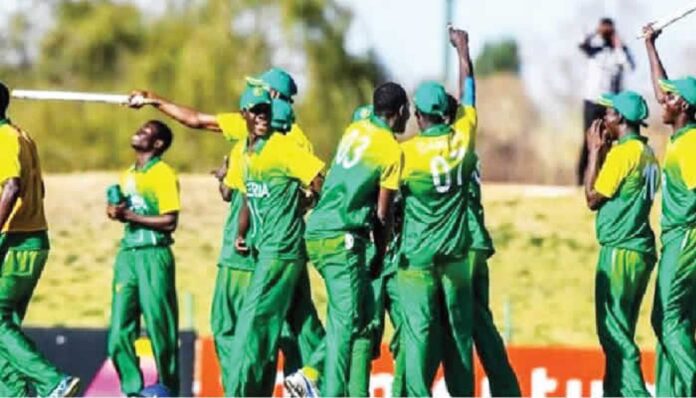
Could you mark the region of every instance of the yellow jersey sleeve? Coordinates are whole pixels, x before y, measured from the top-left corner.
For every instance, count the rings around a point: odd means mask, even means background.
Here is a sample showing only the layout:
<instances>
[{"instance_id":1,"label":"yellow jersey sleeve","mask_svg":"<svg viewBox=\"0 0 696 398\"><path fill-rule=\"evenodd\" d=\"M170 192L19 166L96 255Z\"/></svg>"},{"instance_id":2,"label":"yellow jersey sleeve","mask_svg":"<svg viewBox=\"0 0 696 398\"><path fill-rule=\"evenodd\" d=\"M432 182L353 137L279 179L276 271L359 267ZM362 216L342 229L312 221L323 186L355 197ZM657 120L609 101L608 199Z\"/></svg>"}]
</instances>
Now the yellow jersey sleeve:
<instances>
[{"instance_id":1,"label":"yellow jersey sleeve","mask_svg":"<svg viewBox=\"0 0 696 398\"><path fill-rule=\"evenodd\" d=\"M244 163L243 154L244 146L245 144L243 140L234 145L228 157L228 164L227 173L223 181L224 185L231 189L238 190L244 192L243 172L242 172Z\"/></svg>"},{"instance_id":2,"label":"yellow jersey sleeve","mask_svg":"<svg viewBox=\"0 0 696 398\"><path fill-rule=\"evenodd\" d=\"M159 214L164 214L179 211L180 209L179 182L175 173L171 168L167 167L162 169L162 171L157 178L155 189L158 202Z\"/></svg>"},{"instance_id":3,"label":"yellow jersey sleeve","mask_svg":"<svg viewBox=\"0 0 696 398\"><path fill-rule=\"evenodd\" d=\"M228 141L238 141L246 139L248 134L247 129L246 122L240 113L224 113L216 115L217 122L224 136Z\"/></svg>"},{"instance_id":4,"label":"yellow jersey sleeve","mask_svg":"<svg viewBox=\"0 0 696 398\"><path fill-rule=\"evenodd\" d=\"M291 130L287 134L288 137L293 139L300 147L310 153L314 153L313 146L311 142L306 135L302 129L297 124L293 124Z\"/></svg>"},{"instance_id":5,"label":"yellow jersey sleeve","mask_svg":"<svg viewBox=\"0 0 696 398\"><path fill-rule=\"evenodd\" d=\"M631 163L630 152L621 147L614 147L609 151L596 179L594 186L595 191L607 198L611 198L615 195L622 183L631 171Z\"/></svg>"},{"instance_id":6,"label":"yellow jersey sleeve","mask_svg":"<svg viewBox=\"0 0 696 398\"><path fill-rule=\"evenodd\" d=\"M298 145L288 145L286 149L286 167L290 175L291 176L300 180L303 186L308 186L317 175L321 172L325 165L324 162Z\"/></svg>"},{"instance_id":7,"label":"yellow jersey sleeve","mask_svg":"<svg viewBox=\"0 0 696 398\"><path fill-rule=\"evenodd\" d=\"M20 177L21 171L21 166L19 157L20 149L19 137L15 134L0 134L0 183L12 178L16 178Z\"/></svg>"},{"instance_id":8,"label":"yellow jersey sleeve","mask_svg":"<svg viewBox=\"0 0 696 398\"><path fill-rule=\"evenodd\" d=\"M679 156L679 166L683 180L689 190L693 190L696 189L696 132L691 132L688 136L684 137L684 141L681 146Z\"/></svg>"},{"instance_id":9,"label":"yellow jersey sleeve","mask_svg":"<svg viewBox=\"0 0 696 398\"><path fill-rule=\"evenodd\" d=\"M391 190L398 190L404 163L403 154L400 146L394 141L393 145L386 146L388 147L384 156L384 162L380 174L380 187Z\"/></svg>"}]
</instances>

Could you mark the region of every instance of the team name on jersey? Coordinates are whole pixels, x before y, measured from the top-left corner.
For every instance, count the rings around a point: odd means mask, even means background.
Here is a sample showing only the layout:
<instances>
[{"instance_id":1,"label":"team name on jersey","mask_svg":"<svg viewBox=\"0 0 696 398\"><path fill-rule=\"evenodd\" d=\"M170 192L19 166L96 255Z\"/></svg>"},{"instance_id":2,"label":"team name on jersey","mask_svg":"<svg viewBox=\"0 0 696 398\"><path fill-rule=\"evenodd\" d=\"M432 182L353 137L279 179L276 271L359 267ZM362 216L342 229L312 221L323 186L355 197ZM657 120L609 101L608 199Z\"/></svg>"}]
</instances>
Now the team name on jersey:
<instances>
[{"instance_id":1,"label":"team name on jersey","mask_svg":"<svg viewBox=\"0 0 696 398\"><path fill-rule=\"evenodd\" d=\"M247 194L248 197L257 198L264 198L269 196L270 194L268 186L266 183L260 183L252 181L248 181L246 184Z\"/></svg>"}]
</instances>

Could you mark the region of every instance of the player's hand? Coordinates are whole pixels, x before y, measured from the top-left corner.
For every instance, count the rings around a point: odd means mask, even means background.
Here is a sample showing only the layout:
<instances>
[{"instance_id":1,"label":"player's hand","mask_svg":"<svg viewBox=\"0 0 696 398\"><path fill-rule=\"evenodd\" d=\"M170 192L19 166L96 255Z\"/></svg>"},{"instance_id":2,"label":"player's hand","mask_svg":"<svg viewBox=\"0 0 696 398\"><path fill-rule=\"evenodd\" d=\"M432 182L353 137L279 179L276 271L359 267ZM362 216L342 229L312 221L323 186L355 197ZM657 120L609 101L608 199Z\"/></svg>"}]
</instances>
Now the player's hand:
<instances>
[{"instance_id":1,"label":"player's hand","mask_svg":"<svg viewBox=\"0 0 696 398\"><path fill-rule=\"evenodd\" d=\"M602 119L595 119L591 125L586 134L586 139L588 150L598 152L608 144L607 137L605 132L604 123Z\"/></svg>"},{"instance_id":2,"label":"player's hand","mask_svg":"<svg viewBox=\"0 0 696 398\"><path fill-rule=\"evenodd\" d=\"M657 30L653 27L654 23L654 22L643 27L643 32L644 40L649 43L654 43L657 38L659 37L662 32L662 30Z\"/></svg>"},{"instance_id":3,"label":"player's hand","mask_svg":"<svg viewBox=\"0 0 696 398\"><path fill-rule=\"evenodd\" d=\"M469 36L467 31L455 28L451 25L448 26L450 42L455 48L460 49L467 48L469 43Z\"/></svg>"},{"instance_id":4,"label":"player's hand","mask_svg":"<svg viewBox=\"0 0 696 398\"><path fill-rule=\"evenodd\" d=\"M248 253L249 249L246 242L245 238L241 236L238 236L235 241L235 250L243 254Z\"/></svg>"},{"instance_id":5,"label":"player's hand","mask_svg":"<svg viewBox=\"0 0 696 398\"><path fill-rule=\"evenodd\" d=\"M218 168L214 170L211 171L211 175L212 175L220 182L222 182L226 175L228 170L228 156L224 156L222 165Z\"/></svg>"},{"instance_id":6,"label":"player's hand","mask_svg":"<svg viewBox=\"0 0 696 398\"><path fill-rule=\"evenodd\" d=\"M619 36L618 33L614 33L614 34L612 37L612 45L614 49L619 49L623 48L623 42Z\"/></svg>"},{"instance_id":7,"label":"player's hand","mask_svg":"<svg viewBox=\"0 0 696 398\"><path fill-rule=\"evenodd\" d=\"M107 208L107 216L112 220L119 221L123 222L124 212L127 211L126 204L124 203L120 203L122 204L114 205L108 205Z\"/></svg>"},{"instance_id":8,"label":"player's hand","mask_svg":"<svg viewBox=\"0 0 696 398\"><path fill-rule=\"evenodd\" d=\"M136 90L131 92L129 96L127 105L131 108L135 109L139 109L146 105L156 104L157 98L154 94L148 91L140 90Z\"/></svg>"}]
</instances>

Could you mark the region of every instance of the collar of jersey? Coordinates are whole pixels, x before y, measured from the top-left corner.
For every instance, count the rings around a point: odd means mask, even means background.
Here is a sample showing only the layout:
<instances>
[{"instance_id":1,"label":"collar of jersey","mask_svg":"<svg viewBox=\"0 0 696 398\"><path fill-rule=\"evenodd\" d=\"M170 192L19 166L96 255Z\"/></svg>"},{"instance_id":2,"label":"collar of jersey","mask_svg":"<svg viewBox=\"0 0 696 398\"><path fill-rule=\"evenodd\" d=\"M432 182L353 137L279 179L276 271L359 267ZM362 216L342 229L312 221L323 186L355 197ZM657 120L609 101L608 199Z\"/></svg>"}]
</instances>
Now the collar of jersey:
<instances>
[{"instance_id":1,"label":"collar of jersey","mask_svg":"<svg viewBox=\"0 0 696 398\"><path fill-rule=\"evenodd\" d=\"M6 118L4 119L0 119L0 127L1 127L7 124L10 124L10 119Z\"/></svg>"},{"instance_id":2,"label":"collar of jersey","mask_svg":"<svg viewBox=\"0 0 696 398\"><path fill-rule=\"evenodd\" d=\"M690 123L675 132L670 138L671 142L673 142L690 130L696 129L696 123Z\"/></svg>"},{"instance_id":3,"label":"collar of jersey","mask_svg":"<svg viewBox=\"0 0 696 398\"><path fill-rule=\"evenodd\" d=\"M276 132L271 132L270 134L266 136L258 137L254 143L250 152L257 154L260 153L269 141L270 139Z\"/></svg>"},{"instance_id":4,"label":"collar of jersey","mask_svg":"<svg viewBox=\"0 0 696 398\"><path fill-rule=\"evenodd\" d=\"M373 114L369 117L369 121L376 126L380 128L385 129L391 132L392 131L389 125L381 118L380 117Z\"/></svg>"},{"instance_id":5,"label":"collar of jersey","mask_svg":"<svg viewBox=\"0 0 696 398\"><path fill-rule=\"evenodd\" d=\"M141 173L145 173L161 160L159 156L154 156L140 169L137 168L136 164L134 164L131 168L132 171L141 172Z\"/></svg>"},{"instance_id":6,"label":"collar of jersey","mask_svg":"<svg viewBox=\"0 0 696 398\"><path fill-rule=\"evenodd\" d=\"M647 137L642 136L638 133L634 132L630 132L622 137L618 140L618 144L622 144L630 140L635 139L639 140L644 142L647 141Z\"/></svg>"},{"instance_id":7,"label":"collar of jersey","mask_svg":"<svg viewBox=\"0 0 696 398\"><path fill-rule=\"evenodd\" d=\"M420 132L420 136L431 137L435 137L445 135L450 133L451 129L450 125L444 124L436 124Z\"/></svg>"}]
</instances>

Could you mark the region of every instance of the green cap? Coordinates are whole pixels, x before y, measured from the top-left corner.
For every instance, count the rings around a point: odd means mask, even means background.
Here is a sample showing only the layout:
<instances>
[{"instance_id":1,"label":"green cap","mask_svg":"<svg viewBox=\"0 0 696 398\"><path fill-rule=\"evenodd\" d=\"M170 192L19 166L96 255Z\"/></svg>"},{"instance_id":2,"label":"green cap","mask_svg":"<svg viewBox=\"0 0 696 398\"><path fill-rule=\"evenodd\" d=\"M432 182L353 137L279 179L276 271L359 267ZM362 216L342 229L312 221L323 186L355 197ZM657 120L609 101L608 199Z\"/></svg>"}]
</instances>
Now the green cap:
<instances>
[{"instance_id":1,"label":"green cap","mask_svg":"<svg viewBox=\"0 0 696 398\"><path fill-rule=\"evenodd\" d=\"M630 91L623 91L617 94L606 93L602 95L598 101L600 105L613 108L627 120L636 123L640 123L648 117L649 113L647 104L644 98L636 92Z\"/></svg>"},{"instance_id":2,"label":"green cap","mask_svg":"<svg viewBox=\"0 0 696 398\"><path fill-rule=\"evenodd\" d=\"M664 91L677 94L681 97L688 103L693 106L696 106L696 78L692 76L689 76L684 78L671 80L664 79L659 82L661 87Z\"/></svg>"},{"instance_id":3,"label":"green cap","mask_svg":"<svg viewBox=\"0 0 696 398\"><path fill-rule=\"evenodd\" d=\"M271 104L271 98L269 94L263 87L251 85L247 84L243 93L240 98L240 109L249 109L259 104Z\"/></svg>"},{"instance_id":4,"label":"green cap","mask_svg":"<svg viewBox=\"0 0 696 398\"><path fill-rule=\"evenodd\" d=\"M281 131L285 132L290 130L295 120L294 112L291 106L288 102L281 99L274 99L272 102L272 113L271 126L274 130Z\"/></svg>"},{"instance_id":5,"label":"green cap","mask_svg":"<svg viewBox=\"0 0 696 398\"><path fill-rule=\"evenodd\" d=\"M258 77L247 77L247 82L253 85L265 87L267 89L272 89L279 92L283 97L291 98L297 94L297 87L295 82L288 72L280 68L273 67Z\"/></svg>"},{"instance_id":6,"label":"green cap","mask_svg":"<svg viewBox=\"0 0 696 398\"><path fill-rule=\"evenodd\" d=\"M449 104L446 91L441 84L434 82L424 82L417 89L414 96L414 102L416 109L422 113L427 114L441 116L445 116L447 112Z\"/></svg>"},{"instance_id":7,"label":"green cap","mask_svg":"<svg viewBox=\"0 0 696 398\"><path fill-rule=\"evenodd\" d=\"M352 117L352 121L355 122L368 119L373 113L373 105L369 104L368 104L357 107L355 110Z\"/></svg>"}]
</instances>

